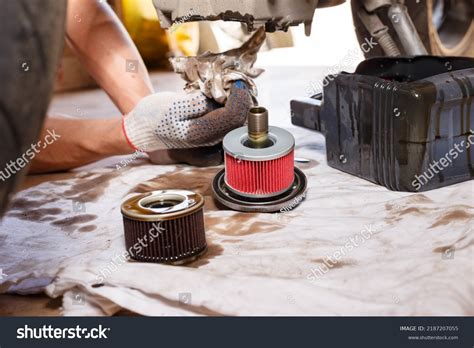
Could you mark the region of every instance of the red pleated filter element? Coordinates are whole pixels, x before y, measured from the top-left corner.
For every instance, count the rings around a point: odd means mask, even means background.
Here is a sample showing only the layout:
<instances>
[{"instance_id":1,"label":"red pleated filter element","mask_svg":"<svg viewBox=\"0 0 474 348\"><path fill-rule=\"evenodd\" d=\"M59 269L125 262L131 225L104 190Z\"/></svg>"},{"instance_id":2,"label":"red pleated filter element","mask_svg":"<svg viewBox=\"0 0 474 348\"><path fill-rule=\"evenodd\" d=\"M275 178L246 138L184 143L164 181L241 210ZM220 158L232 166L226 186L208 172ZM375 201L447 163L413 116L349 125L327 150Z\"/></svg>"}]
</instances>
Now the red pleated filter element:
<instances>
[{"instance_id":1,"label":"red pleated filter element","mask_svg":"<svg viewBox=\"0 0 474 348\"><path fill-rule=\"evenodd\" d=\"M281 128L268 125L268 111L262 107L255 107L250 109L248 116L248 126L235 129L224 136L223 145L225 156L225 184L229 190L241 196L253 198L268 198L277 196L291 188L295 180L294 157L294 148L295 140L291 133Z\"/></svg>"},{"instance_id":2,"label":"red pleated filter element","mask_svg":"<svg viewBox=\"0 0 474 348\"><path fill-rule=\"evenodd\" d=\"M272 196L284 192L292 186L294 179L294 151L292 148L291 151L282 157L268 160L247 160L243 159L238 155L235 157L226 152L225 158L225 175L226 183L230 189L239 193L252 196Z\"/></svg>"},{"instance_id":3,"label":"red pleated filter element","mask_svg":"<svg viewBox=\"0 0 474 348\"><path fill-rule=\"evenodd\" d=\"M307 179L303 172L298 168L294 166L294 156L295 140L292 134L284 129L269 125L269 117L268 110L261 106L252 106L247 115L247 125L230 131L224 138L222 146L224 151L225 167L215 175L211 187L215 198L218 202L231 209L246 212L272 213L285 210L292 209L302 201L307 187Z\"/></svg>"}]
</instances>

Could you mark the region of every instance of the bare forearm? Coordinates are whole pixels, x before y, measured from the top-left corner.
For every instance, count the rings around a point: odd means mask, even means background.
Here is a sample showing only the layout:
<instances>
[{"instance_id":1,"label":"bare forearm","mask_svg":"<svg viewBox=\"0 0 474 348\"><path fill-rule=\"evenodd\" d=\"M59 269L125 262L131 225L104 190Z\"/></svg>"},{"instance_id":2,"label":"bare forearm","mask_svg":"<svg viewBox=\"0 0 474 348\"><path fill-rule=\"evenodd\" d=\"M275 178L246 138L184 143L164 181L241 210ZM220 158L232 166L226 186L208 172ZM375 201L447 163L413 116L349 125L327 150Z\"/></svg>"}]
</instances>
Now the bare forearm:
<instances>
[{"instance_id":1,"label":"bare forearm","mask_svg":"<svg viewBox=\"0 0 474 348\"><path fill-rule=\"evenodd\" d=\"M49 117L46 122L40 137L41 140L48 134L48 130L53 130L59 137L55 142L42 149L36 156L30 168L30 173L42 173L66 170L85 165L110 156L130 154L134 152L133 148L128 144L122 130L121 122L121 118L95 120L79 119L73 119L57 117Z\"/></svg>"},{"instance_id":2,"label":"bare forearm","mask_svg":"<svg viewBox=\"0 0 474 348\"><path fill-rule=\"evenodd\" d=\"M139 100L145 96L151 94L153 90L147 70L136 47L120 21L107 3L96 0L69 0L68 4L67 35L67 42L73 49L90 74L107 93L123 114L130 112ZM130 65L127 69L127 60Z\"/></svg>"},{"instance_id":3,"label":"bare forearm","mask_svg":"<svg viewBox=\"0 0 474 348\"><path fill-rule=\"evenodd\" d=\"M137 49L122 25L107 3L96 0L69 0L68 4L67 33L67 41L88 71L111 98L123 115L129 113L141 99L153 92L148 73ZM91 119L75 119L56 117L49 117L45 124L40 138L44 137L51 128L61 137L57 141L43 149L35 158L30 168L30 173L50 172L70 169L100 160L109 156L129 154L135 150L128 144L122 130L120 118L95 120ZM126 68L127 60L135 62L135 71Z\"/></svg>"}]
</instances>

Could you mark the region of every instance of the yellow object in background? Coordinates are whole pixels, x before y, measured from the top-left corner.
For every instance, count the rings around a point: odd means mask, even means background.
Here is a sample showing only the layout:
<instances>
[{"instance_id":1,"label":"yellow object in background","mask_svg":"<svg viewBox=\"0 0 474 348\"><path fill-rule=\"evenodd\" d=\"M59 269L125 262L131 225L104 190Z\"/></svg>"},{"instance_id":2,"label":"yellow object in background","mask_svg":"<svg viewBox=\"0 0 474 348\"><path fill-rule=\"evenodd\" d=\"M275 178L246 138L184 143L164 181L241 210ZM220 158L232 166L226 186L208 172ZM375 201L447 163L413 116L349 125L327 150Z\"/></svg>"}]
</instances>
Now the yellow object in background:
<instances>
[{"instance_id":1,"label":"yellow object in background","mask_svg":"<svg viewBox=\"0 0 474 348\"><path fill-rule=\"evenodd\" d=\"M116 8L126 28L136 45L147 65L155 67L165 67L169 66L168 59L169 55L179 55L192 56L197 54L199 47L199 27L197 23L176 24L166 31L161 28L156 11L151 0L121 0L116 2Z\"/></svg>"},{"instance_id":2,"label":"yellow object in background","mask_svg":"<svg viewBox=\"0 0 474 348\"><path fill-rule=\"evenodd\" d=\"M198 23L182 23L180 24L175 24L167 31L171 45L171 51L177 56L181 55L188 56L195 56L198 54L199 48L200 32Z\"/></svg>"}]
</instances>

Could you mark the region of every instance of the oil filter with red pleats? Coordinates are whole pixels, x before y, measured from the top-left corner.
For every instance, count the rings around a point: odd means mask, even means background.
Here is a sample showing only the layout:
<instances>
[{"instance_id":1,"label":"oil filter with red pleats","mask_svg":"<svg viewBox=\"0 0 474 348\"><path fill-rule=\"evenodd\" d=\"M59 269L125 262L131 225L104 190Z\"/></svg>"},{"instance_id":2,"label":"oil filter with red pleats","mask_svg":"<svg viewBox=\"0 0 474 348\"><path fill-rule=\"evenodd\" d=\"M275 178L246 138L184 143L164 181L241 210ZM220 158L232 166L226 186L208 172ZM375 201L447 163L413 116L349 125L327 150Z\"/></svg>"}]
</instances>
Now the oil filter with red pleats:
<instances>
[{"instance_id":1,"label":"oil filter with red pleats","mask_svg":"<svg viewBox=\"0 0 474 348\"><path fill-rule=\"evenodd\" d=\"M239 157L234 157L227 153L225 154L226 182L231 189L242 194L250 196L273 196L284 192L292 185L294 178L294 154L292 150L289 153L279 158L259 161L251 161L242 159Z\"/></svg>"},{"instance_id":2,"label":"oil filter with red pleats","mask_svg":"<svg viewBox=\"0 0 474 348\"><path fill-rule=\"evenodd\" d=\"M248 125L231 131L224 137L223 146L225 157L225 169L217 174L213 183L214 196L222 203L236 210L271 212L288 204L288 200L303 195L306 189L306 176L294 166L294 152L295 140L291 133L281 128L268 125L268 112L265 108L258 106L250 109L248 116Z\"/></svg>"},{"instance_id":3,"label":"oil filter with red pleats","mask_svg":"<svg viewBox=\"0 0 474 348\"><path fill-rule=\"evenodd\" d=\"M226 135L223 142L225 157L225 181L229 188L235 192L250 197L269 197L278 195L289 189L294 180L294 138L291 133L281 128L268 126L268 111L262 107L255 107L250 110L248 117L248 126L235 129Z\"/></svg>"}]
</instances>

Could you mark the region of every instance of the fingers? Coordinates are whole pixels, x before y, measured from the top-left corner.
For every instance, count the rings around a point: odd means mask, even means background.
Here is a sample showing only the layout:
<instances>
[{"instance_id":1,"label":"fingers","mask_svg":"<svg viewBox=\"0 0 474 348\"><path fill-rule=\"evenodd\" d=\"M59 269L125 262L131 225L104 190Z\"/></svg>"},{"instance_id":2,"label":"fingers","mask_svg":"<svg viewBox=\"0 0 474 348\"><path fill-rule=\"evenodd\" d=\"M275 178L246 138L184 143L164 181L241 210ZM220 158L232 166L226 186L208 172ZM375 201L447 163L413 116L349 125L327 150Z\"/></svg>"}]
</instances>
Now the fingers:
<instances>
[{"instance_id":1,"label":"fingers","mask_svg":"<svg viewBox=\"0 0 474 348\"><path fill-rule=\"evenodd\" d=\"M198 91L177 98L172 107L174 112L180 114L182 120L188 120L198 118L212 111L219 106L212 100L208 98L203 94L199 91Z\"/></svg>"},{"instance_id":2,"label":"fingers","mask_svg":"<svg viewBox=\"0 0 474 348\"><path fill-rule=\"evenodd\" d=\"M247 88L241 88L238 86L234 86L225 106L217 109L203 116L193 120L189 120L187 125L188 131L186 137L195 146L212 145L220 142L225 135L230 131L244 125L247 117L248 112L252 104L252 98Z\"/></svg>"},{"instance_id":3,"label":"fingers","mask_svg":"<svg viewBox=\"0 0 474 348\"><path fill-rule=\"evenodd\" d=\"M217 107L213 101L209 99L200 92L185 94L181 94L169 92L161 92L146 97L141 100L132 112L141 116L146 117L151 119L156 118L165 119L173 122L196 118L204 115L215 109Z\"/></svg>"},{"instance_id":4,"label":"fingers","mask_svg":"<svg viewBox=\"0 0 474 348\"><path fill-rule=\"evenodd\" d=\"M246 84L241 81L237 81L232 88L226 104L224 107L225 111L225 117L228 125L230 129L242 126L245 122L249 111L253 104L252 97L248 88Z\"/></svg>"},{"instance_id":5,"label":"fingers","mask_svg":"<svg viewBox=\"0 0 474 348\"><path fill-rule=\"evenodd\" d=\"M236 81L233 85L232 88L241 89L248 89L248 88L245 82L241 80Z\"/></svg>"}]
</instances>

